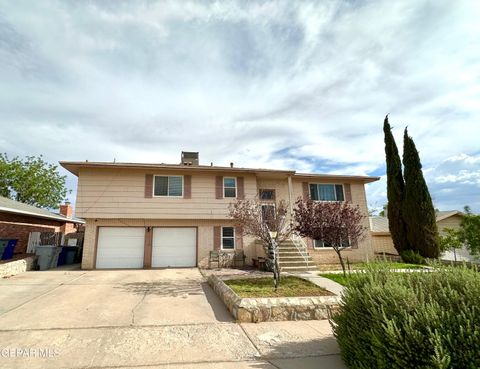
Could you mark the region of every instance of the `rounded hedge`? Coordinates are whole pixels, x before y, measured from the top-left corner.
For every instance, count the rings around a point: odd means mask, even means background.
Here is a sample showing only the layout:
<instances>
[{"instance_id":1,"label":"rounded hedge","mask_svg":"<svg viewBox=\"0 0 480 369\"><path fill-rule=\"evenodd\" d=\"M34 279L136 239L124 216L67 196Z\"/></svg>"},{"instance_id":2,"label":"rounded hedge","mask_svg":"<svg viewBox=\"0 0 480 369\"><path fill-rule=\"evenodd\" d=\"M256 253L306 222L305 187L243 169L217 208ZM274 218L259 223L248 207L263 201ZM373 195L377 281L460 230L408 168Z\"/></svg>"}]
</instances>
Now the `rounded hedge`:
<instances>
[{"instance_id":1,"label":"rounded hedge","mask_svg":"<svg viewBox=\"0 0 480 369\"><path fill-rule=\"evenodd\" d=\"M333 330L340 347L342 358L348 367L361 369L380 368L398 369L413 368L480 368L480 275L478 271L461 267L442 267L431 271L399 273L380 268L370 268L364 273L358 273L351 276L339 310L331 319Z\"/></svg>"}]
</instances>

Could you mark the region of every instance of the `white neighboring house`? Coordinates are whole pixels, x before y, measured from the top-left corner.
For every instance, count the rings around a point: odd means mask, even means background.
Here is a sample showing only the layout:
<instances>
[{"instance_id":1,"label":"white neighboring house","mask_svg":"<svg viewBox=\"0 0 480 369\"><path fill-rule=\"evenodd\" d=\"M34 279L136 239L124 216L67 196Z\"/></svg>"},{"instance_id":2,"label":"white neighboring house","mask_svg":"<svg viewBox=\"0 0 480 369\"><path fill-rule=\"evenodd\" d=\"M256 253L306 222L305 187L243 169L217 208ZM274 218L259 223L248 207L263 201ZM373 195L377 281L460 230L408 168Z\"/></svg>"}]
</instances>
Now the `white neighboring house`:
<instances>
[{"instance_id":1,"label":"white neighboring house","mask_svg":"<svg viewBox=\"0 0 480 369\"><path fill-rule=\"evenodd\" d=\"M380 255L398 255L396 249L394 248L389 229L388 218L381 216L371 216L369 219L370 227L372 238L372 244L375 254ZM459 229L463 215L462 211L454 210L448 211L438 211L436 214L436 218L438 229L441 236L444 232L445 228ZM446 251L440 258L444 260L471 261L479 261L479 259L471 255L467 249L464 247L453 251Z\"/></svg>"}]
</instances>

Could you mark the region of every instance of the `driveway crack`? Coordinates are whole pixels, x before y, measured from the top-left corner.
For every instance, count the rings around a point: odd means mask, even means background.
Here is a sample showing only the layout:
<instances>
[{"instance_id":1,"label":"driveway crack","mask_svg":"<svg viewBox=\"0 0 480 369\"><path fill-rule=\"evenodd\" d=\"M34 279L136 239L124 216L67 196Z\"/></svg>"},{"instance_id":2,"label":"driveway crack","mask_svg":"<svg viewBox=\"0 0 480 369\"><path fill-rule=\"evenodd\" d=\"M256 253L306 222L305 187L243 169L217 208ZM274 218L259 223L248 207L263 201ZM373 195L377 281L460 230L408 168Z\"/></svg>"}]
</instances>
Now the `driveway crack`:
<instances>
[{"instance_id":1,"label":"driveway crack","mask_svg":"<svg viewBox=\"0 0 480 369\"><path fill-rule=\"evenodd\" d=\"M147 295L152 290L153 284L154 283L150 283L149 282L148 287L146 287L142 297L136 305L132 308L131 312L132 314L131 325L134 325L135 323L135 311L144 301Z\"/></svg>"},{"instance_id":2,"label":"driveway crack","mask_svg":"<svg viewBox=\"0 0 480 369\"><path fill-rule=\"evenodd\" d=\"M248 340L256 351L256 354L254 355L256 359L264 357L263 356L259 347L255 344L254 340L250 337L249 333L245 330L241 323L236 324L239 326L241 330L245 335Z\"/></svg>"}]
</instances>

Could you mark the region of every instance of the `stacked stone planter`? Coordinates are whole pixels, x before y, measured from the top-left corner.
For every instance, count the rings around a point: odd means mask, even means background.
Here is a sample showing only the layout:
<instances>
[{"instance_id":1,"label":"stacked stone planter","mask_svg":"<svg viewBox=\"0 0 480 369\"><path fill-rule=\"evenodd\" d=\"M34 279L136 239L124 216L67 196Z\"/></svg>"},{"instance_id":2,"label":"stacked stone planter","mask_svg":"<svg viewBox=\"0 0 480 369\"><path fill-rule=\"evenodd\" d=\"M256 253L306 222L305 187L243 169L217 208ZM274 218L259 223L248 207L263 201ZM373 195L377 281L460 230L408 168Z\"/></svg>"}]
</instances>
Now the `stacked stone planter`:
<instances>
[{"instance_id":1,"label":"stacked stone planter","mask_svg":"<svg viewBox=\"0 0 480 369\"><path fill-rule=\"evenodd\" d=\"M36 264L36 256L28 256L21 259L14 260L5 262L0 264L0 278L12 276L34 269Z\"/></svg>"},{"instance_id":2,"label":"stacked stone planter","mask_svg":"<svg viewBox=\"0 0 480 369\"><path fill-rule=\"evenodd\" d=\"M210 275L208 279L209 284L224 303L237 321L244 322L289 321L302 320L320 320L329 318L339 306L340 297L334 295L330 296L300 297L266 298L241 298L227 285L221 279L214 275Z\"/></svg>"}]
</instances>

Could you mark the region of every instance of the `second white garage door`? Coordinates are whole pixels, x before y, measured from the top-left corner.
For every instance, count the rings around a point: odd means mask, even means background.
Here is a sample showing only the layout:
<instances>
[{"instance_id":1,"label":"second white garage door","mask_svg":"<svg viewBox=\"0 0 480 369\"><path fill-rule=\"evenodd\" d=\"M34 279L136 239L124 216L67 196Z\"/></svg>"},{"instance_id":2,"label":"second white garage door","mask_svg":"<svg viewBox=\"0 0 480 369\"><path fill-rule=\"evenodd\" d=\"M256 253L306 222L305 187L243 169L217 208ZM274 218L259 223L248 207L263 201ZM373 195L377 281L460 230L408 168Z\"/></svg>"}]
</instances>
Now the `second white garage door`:
<instances>
[{"instance_id":1,"label":"second white garage door","mask_svg":"<svg viewBox=\"0 0 480 369\"><path fill-rule=\"evenodd\" d=\"M196 228L153 228L152 255L152 267L192 267L196 265Z\"/></svg>"}]
</instances>

